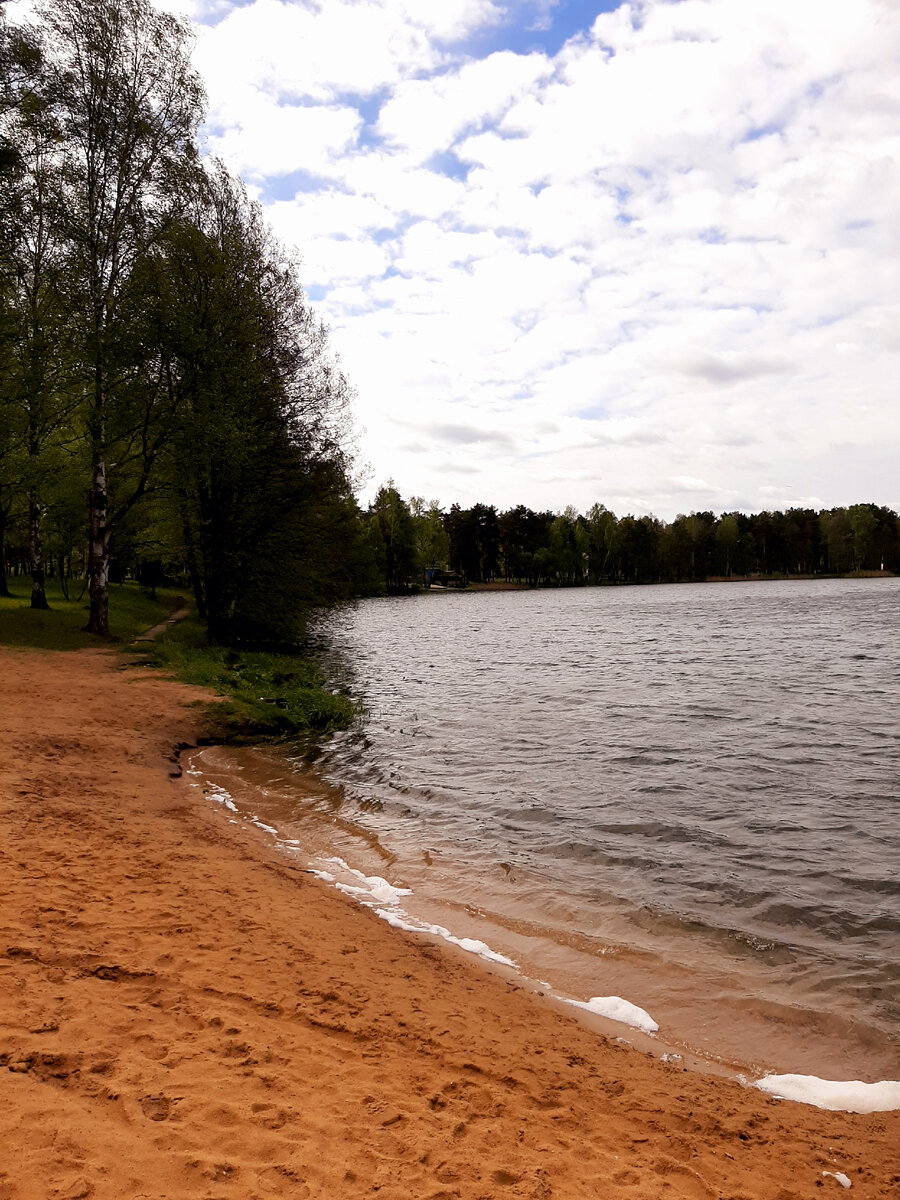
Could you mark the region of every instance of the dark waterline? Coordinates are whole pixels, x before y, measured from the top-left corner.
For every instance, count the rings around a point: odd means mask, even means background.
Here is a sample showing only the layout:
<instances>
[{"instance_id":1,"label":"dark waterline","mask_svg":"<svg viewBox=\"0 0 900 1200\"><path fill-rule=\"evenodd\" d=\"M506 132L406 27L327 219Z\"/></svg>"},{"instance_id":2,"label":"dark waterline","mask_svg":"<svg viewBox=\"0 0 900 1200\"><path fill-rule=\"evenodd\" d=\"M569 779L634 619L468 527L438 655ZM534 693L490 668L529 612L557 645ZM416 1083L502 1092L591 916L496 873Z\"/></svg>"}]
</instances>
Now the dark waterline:
<instances>
[{"instance_id":1,"label":"dark waterline","mask_svg":"<svg viewBox=\"0 0 900 1200\"><path fill-rule=\"evenodd\" d=\"M341 817L351 858L354 833L362 834L360 863L410 886L424 916L509 952L528 972L579 998L615 992L647 1008L686 1047L775 1068L871 1078L897 1072L900 960L900 736L900 580L831 580L781 583L438 595L368 601L330 615L320 631L326 669L364 708L358 727L329 739L315 755L315 770L332 787L321 797L291 797L289 768L266 818L286 828L303 808Z\"/></svg>"}]
</instances>

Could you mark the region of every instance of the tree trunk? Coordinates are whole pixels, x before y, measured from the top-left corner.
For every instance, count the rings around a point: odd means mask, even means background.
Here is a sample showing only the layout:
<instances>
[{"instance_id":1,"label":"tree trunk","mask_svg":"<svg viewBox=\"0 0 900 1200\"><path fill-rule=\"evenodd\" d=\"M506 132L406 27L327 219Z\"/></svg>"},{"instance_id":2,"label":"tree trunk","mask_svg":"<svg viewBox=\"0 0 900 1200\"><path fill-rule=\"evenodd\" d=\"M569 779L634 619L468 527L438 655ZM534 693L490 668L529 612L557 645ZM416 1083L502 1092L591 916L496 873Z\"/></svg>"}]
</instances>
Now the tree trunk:
<instances>
[{"instance_id":1,"label":"tree trunk","mask_svg":"<svg viewBox=\"0 0 900 1200\"><path fill-rule=\"evenodd\" d=\"M207 620L207 609L205 591L198 564L194 537L187 509L187 501L185 496L182 492L181 515L181 520L189 574L199 616L203 620Z\"/></svg>"},{"instance_id":2,"label":"tree trunk","mask_svg":"<svg viewBox=\"0 0 900 1200\"><path fill-rule=\"evenodd\" d=\"M89 536L88 581L90 604L90 614L86 631L102 637L108 637L109 532L107 526L108 502L105 458L100 448L95 445L93 456Z\"/></svg>"},{"instance_id":3,"label":"tree trunk","mask_svg":"<svg viewBox=\"0 0 900 1200\"><path fill-rule=\"evenodd\" d=\"M41 521L41 509L36 497L33 493L29 498L29 546L30 566L32 585L30 605L31 609L46 610L50 608L45 593L45 575L43 563L40 525Z\"/></svg>"},{"instance_id":4,"label":"tree trunk","mask_svg":"<svg viewBox=\"0 0 900 1200\"><path fill-rule=\"evenodd\" d=\"M7 564L5 539L6 523L6 513L0 505L0 596L7 597L11 596L8 586L7 573Z\"/></svg>"}]
</instances>

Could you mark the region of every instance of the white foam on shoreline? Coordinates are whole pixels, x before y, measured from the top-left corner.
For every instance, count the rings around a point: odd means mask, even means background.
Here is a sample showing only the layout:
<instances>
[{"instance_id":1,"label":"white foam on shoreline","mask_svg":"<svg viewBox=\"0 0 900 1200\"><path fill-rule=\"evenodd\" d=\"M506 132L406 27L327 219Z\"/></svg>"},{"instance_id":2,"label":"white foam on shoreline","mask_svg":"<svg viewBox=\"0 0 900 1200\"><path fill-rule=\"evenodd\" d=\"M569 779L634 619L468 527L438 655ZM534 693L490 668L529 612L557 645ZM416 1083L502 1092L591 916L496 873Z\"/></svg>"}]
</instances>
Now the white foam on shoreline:
<instances>
[{"instance_id":1,"label":"white foam on shoreline","mask_svg":"<svg viewBox=\"0 0 900 1200\"><path fill-rule=\"evenodd\" d=\"M593 997L585 1002L572 999L565 999L565 1003L640 1030L646 1033L655 1033L659 1028L659 1024L644 1010L619 996L608 996L606 997Z\"/></svg>"},{"instance_id":2,"label":"white foam on shoreline","mask_svg":"<svg viewBox=\"0 0 900 1200\"><path fill-rule=\"evenodd\" d=\"M401 897L412 895L411 889L396 887L380 876L367 876L358 870L350 867L343 859L336 858L323 860L327 863L337 866L357 882L353 884L342 882L335 882L339 890L364 902L389 905L397 905Z\"/></svg>"},{"instance_id":3,"label":"white foam on shoreline","mask_svg":"<svg viewBox=\"0 0 900 1200\"><path fill-rule=\"evenodd\" d=\"M887 1080L874 1083L867 1083L860 1081L832 1081L809 1075L789 1074L780 1075L770 1074L754 1082L753 1086L774 1097L805 1103L825 1110L852 1112L861 1114L900 1109L900 1081Z\"/></svg>"},{"instance_id":4,"label":"white foam on shoreline","mask_svg":"<svg viewBox=\"0 0 900 1200\"><path fill-rule=\"evenodd\" d=\"M409 932L436 937L490 962L516 968L515 962L493 950L485 943L476 939L457 937L444 927L414 918L399 904L400 898L413 894L411 889L396 887L380 876L366 876L339 858L328 858L321 861L353 879L353 883L343 882L331 870L311 868L311 873L359 902L393 927Z\"/></svg>"},{"instance_id":5,"label":"white foam on shoreline","mask_svg":"<svg viewBox=\"0 0 900 1200\"><path fill-rule=\"evenodd\" d=\"M238 809L233 799L228 791L215 784L209 784L207 792L208 798L222 805L230 811L234 813L238 813Z\"/></svg>"},{"instance_id":6,"label":"white foam on shoreline","mask_svg":"<svg viewBox=\"0 0 900 1200\"><path fill-rule=\"evenodd\" d=\"M394 886L381 876L368 876L350 866L342 858L321 858L321 867L310 867L310 873L354 899L394 927L408 932L433 936L487 961L518 970L518 964L477 939L458 937L445 927L420 920L410 915L399 903L401 898L412 894L411 889ZM871 1083L859 1081L832 1081L809 1075L769 1074L752 1082L752 1086L774 1097L811 1105L822 1109L863 1114L900 1109L900 1080L887 1080ZM618 996L595 997L582 1001L556 995L562 1002L650 1034L658 1031L659 1025L645 1010ZM207 798L234 814L242 815L230 793L220 785L208 782L204 785L191 781L191 788L202 788ZM276 828L263 822L255 815L243 815L243 819L270 835L281 848L292 854L302 853L302 843L297 839L281 838ZM850 1187L850 1181L839 1173L830 1173L842 1187ZM190 765L184 773L200 777L202 771ZM550 984L541 984L549 993L554 994Z\"/></svg>"},{"instance_id":7,"label":"white foam on shoreline","mask_svg":"<svg viewBox=\"0 0 900 1200\"><path fill-rule=\"evenodd\" d=\"M457 937L444 927L415 920L401 910L377 909L377 914L391 925L409 932L426 934L435 936L467 952L472 953L487 961L517 969L518 965L515 961L493 950L485 943L476 939Z\"/></svg>"}]
</instances>

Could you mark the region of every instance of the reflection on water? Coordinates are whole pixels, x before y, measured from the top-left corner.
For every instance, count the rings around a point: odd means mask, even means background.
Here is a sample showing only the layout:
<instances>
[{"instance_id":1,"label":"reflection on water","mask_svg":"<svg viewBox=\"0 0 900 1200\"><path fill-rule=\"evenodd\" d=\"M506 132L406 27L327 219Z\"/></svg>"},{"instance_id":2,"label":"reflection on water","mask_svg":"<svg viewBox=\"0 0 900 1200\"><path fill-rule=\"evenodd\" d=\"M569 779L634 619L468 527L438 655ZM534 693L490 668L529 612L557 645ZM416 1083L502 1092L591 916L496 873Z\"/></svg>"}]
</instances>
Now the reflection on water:
<instances>
[{"instance_id":1,"label":"reflection on water","mask_svg":"<svg viewBox=\"0 0 900 1200\"><path fill-rule=\"evenodd\" d=\"M218 766L243 778L262 817L280 828L305 823L306 838L334 839L340 851L408 886L424 915L511 954L528 972L578 996L618 993L648 1009L687 1044L740 1061L819 1073L897 1076L900 901L898 712L900 708L900 580L850 580L423 596L369 601L328 616L320 632L326 668L364 707L360 723L306 755L251 751ZM319 784L305 777L312 758Z\"/></svg>"}]
</instances>

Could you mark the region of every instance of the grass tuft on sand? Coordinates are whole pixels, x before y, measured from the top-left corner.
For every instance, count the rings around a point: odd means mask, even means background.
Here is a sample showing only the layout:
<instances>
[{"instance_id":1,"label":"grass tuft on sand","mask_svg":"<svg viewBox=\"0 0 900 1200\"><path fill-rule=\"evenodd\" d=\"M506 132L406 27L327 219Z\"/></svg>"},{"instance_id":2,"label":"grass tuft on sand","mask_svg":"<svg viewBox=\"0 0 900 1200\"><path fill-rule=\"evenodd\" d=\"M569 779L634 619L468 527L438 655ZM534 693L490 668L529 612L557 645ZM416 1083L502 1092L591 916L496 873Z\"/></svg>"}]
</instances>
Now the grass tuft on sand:
<instances>
[{"instance_id":1,"label":"grass tuft on sand","mask_svg":"<svg viewBox=\"0 0 900 1200\"><path fill-rule=\"evenodd\" d=\"M324 733L349 726L356 715L350 698L327 689L322 672L315 663L299 655L238 650L207 644L202 624L193 618L178 622L158 638L140 649L150 665L161 667L183 682L213 689L225 699L208 706L207 713L218 739L232 741L257 741L263 738L286 738L307 732Z\"/></svg>"}]
</instances>

